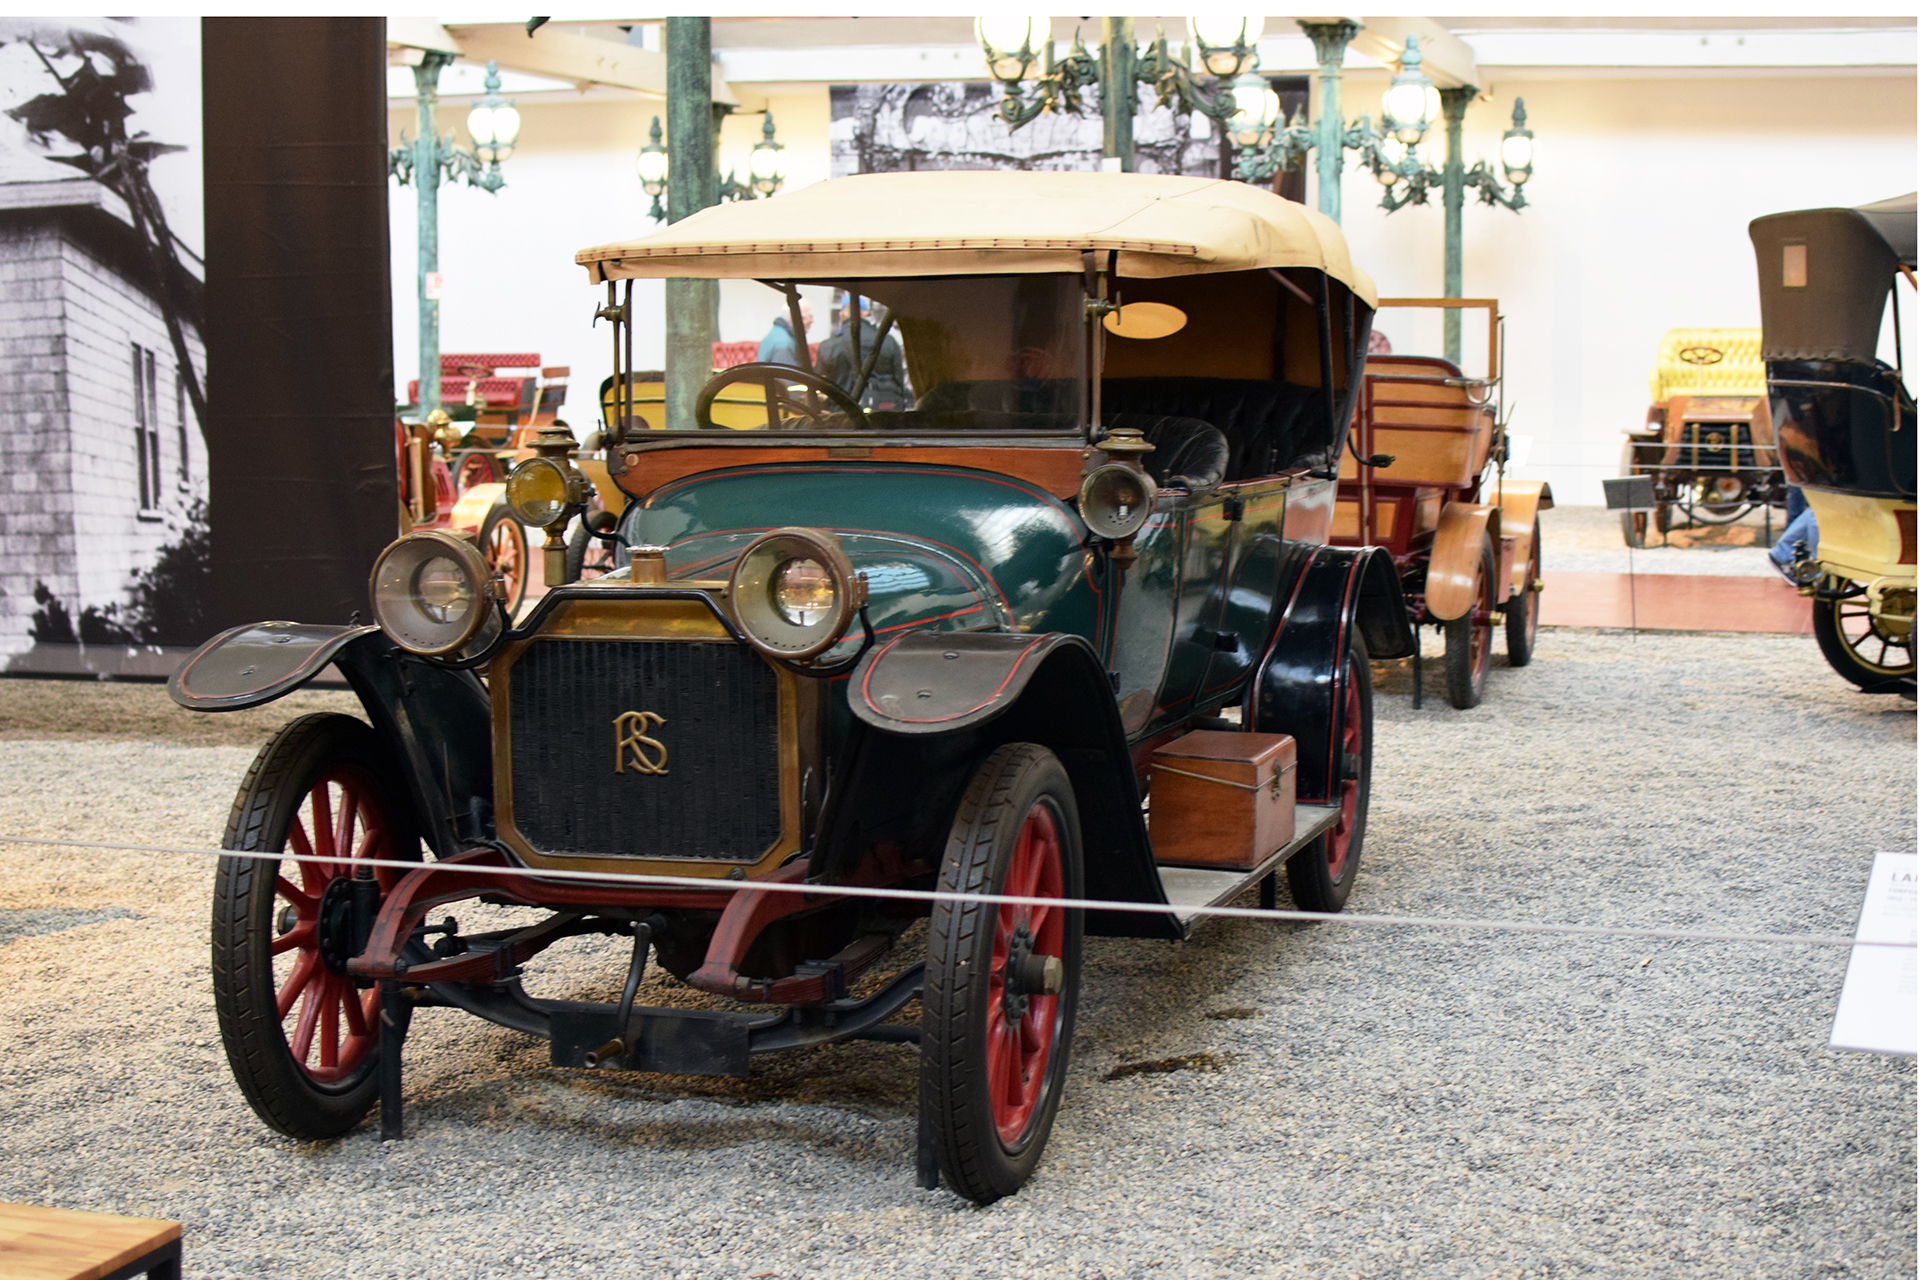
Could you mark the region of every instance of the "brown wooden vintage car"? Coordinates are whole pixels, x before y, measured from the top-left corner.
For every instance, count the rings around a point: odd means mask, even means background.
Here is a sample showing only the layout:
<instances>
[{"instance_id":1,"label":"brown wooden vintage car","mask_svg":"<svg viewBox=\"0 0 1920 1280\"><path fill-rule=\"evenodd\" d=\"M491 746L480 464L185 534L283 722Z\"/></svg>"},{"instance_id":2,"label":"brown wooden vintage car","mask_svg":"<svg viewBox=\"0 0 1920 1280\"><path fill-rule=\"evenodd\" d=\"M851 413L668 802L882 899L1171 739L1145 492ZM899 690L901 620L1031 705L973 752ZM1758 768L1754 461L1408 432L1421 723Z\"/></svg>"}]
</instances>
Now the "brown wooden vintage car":
<instances>
[{"instance_id":1,"label":"brown wooden vintage car","mask_svg":"<svg viewBox=\"0 0 1920 1280\"><path fill-rule=\"evenodd\" d=\"M1493 628L1504 620L1509 666L1524 666L1532 658L1542 590L1538 511L1554 505L1546 482L1509 480L1504 475L1504 421L1500 413L1501 318L1495 300L1382 298L1380 307L1485 310L1488 322L1488 374L1465 378L1457 364L1434 356L1370 355L1346 453L1342 456L1332 543L1384 547L1395 559L1414 624L1438 624L1445 636L1446 690L1453 707L1464 709L1479 704L1491 662ZM1415 706L1420 699L1420 664L1415 654Z\"/></svg>"}]
</instances>

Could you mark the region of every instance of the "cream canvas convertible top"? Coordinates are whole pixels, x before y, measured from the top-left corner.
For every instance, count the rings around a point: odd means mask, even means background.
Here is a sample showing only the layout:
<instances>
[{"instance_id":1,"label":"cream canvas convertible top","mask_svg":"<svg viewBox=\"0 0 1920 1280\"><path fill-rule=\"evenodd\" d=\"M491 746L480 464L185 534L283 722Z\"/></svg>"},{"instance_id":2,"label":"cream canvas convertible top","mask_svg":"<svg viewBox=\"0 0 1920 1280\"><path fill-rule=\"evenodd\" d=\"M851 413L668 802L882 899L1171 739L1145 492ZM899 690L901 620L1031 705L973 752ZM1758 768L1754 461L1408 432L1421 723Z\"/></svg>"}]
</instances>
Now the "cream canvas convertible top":
<instances>
[{"instance_id":1,"label":"cream canvas convertible top","mask_svg":"<svg viewBox=\"0 0 1920 1280\"><path fill-rule=\"evenodd\" d=\"M1083 250L1117 251L1119 276L1145 278L1290 267L1321 269L1371 306L1378 300L1372 278L1353 265L1338 225L1318 212L1246 183L1189 177L1086 172L934 171L862 175L826 181L778 197L713 206L644 238L582 250L576 257L596 282L627 278L849 279L903 276L1080 272Z\"/></svg>"}]
</instances>

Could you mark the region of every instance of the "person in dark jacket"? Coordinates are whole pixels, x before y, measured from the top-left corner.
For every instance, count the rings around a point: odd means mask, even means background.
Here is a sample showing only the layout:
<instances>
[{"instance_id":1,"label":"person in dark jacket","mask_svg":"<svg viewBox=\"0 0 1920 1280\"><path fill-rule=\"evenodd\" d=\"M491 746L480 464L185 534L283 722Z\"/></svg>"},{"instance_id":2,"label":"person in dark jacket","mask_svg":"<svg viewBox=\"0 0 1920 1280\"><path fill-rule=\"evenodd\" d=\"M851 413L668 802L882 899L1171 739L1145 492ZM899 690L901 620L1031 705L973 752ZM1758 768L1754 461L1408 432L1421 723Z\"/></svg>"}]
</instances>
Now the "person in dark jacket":
<instances>
[{"instance_id":1,"label":"person in dark jacket","mask_svg":"<svg viewBox=\"0 0 1920 1280\"><path fill-rule=\"evenodd\" d=\"M861 300L858 328L858 359L855 355L850 306L840 312L843 321L836 333L821 344L818 357L819 373L851 394L858 382L860 368L880 340L880 327L867 314L865 303ZM861 399L862 408L872 410L903 410L911 407L913 398L902 348L897 336L889 331Z\"/></svg>"}]
</instances>

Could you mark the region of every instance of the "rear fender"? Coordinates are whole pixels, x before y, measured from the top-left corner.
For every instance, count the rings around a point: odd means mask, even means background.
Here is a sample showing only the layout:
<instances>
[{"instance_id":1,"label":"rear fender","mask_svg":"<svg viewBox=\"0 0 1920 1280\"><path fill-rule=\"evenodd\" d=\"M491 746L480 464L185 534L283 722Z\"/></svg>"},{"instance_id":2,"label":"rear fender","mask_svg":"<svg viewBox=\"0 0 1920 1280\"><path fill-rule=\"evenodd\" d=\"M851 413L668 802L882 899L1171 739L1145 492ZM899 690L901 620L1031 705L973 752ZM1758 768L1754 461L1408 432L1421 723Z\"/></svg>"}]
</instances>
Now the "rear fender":
<instances>
[{"instance_id":1,"label":"rear fender","mask_svg":"<svg viewBox=\"0 0 1920 1280\"><path fill-rule=\"evenodd\" d=\"M1248 688L1241 715L1256 731L1292 734L1297 744L1296 798L1303 803L1330 803L1340 777L1338 710L1343 692L1338 686L1345 658L1357 633L1372 659L1411 656L1415 640L1390 554L1378 547L1342 548L1323 546L1314 548L1291 585L1279 623Z\"/></svg>"},{"instance_id":2,"label":"rear fender","mask_svg":"<svg viewBox=\"0 0 1920 1280\"><path fill-rule=\"evenodd\" d=\"M1506 480L1497 487L1500 532L1502 536L1515 538L1511 579L1511 591L1518 594L1526 588L1525 578L1530 561L1535 522L1539 511L1551 509L1554 504L1549 485L1544 481L1518 481Z\"/></svg>"},{"instance_id":3,"label":"rear fender","mask_svg":"<svg viewBox=\"0 0 1920 1280\"><path fill-rule=\"evenodd\" d=\"M1446 622L1465 616L1478 600L1482 542L1491 531L1497 539L1500 525L1493 523L1498 509L1482 504L1450 502L1443 508L1432 546L1424 589L1426 612L1437 621Z\"/></svg>"},{"instance_id":4,"label":"rear fender","mask_svg":"<svg viewBox=\"0 0 1920 1280\"><path fill-rule=\"evenodd\" d=\"M372 724L404 771L422 833L438 857L448 857L484 838L492 817L491 713L485 688L470 671L451 670L408 655L372 626L326 626L268 621L234 628L211 639L182 663L168 683L168 692L180 706L199 711L230 711L263 705L306 685L330 663L345 676Z\"/></svg>"},{"instance_id":5,"label":"rear fender","mask_svg":"<svg viewBox=\"0 0 1920 1280\"><path fill-rule=\"evenodd\" d=\"M889 830L902 839L918 839L937 862L957 800L977 762L1004 742L1031 742L1046 746L1060 759L1074 788L1083 841L1087 896L1145 903L1166 902L1141 813L1141 798L1109 677L1088 642L1072 634L906 632L868 655L852 674L847 697L856 722L822 818L810 876L827 880ZM1086 927L1095 934L1176 938L1185 932L1172 915L1089 912Z\"/></svg>"}]
</instances>

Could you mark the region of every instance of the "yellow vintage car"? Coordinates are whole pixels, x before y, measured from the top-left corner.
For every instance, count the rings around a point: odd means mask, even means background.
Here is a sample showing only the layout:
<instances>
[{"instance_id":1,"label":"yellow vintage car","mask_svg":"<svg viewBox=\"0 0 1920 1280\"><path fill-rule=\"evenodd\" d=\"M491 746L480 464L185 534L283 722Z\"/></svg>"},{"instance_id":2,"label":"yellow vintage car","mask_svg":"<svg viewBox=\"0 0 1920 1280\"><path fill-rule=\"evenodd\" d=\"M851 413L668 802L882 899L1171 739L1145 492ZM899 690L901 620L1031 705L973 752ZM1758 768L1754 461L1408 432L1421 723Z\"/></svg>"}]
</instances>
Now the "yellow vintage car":
<instances>
[{"instance_id":1,"label":"yellow vintage car","mask_svg":"<svg viewBox=\"0 0 1920 1280\"><path fill-rule=\"evenodd\" d=\"M1915 696L1913 629L1916 593L1915 406L1899 365L1890 366L1877 355L1891 292L1895 359L1899 361L1900 292L1912 295L1916 257L1916 200L1909 195L1867 206L1808 210L1764 216L1749 227L1758 262L1768 391L1785 474L1802 489L1818 525L1815 537L1799 540L1789 571L1812 601L1814 633L1830 666L1864 691Z\"/></svg>"},{"instance_id":2,"label":"yellow vintage car","mask_svg":"<svg viewBox=\"0 0 1920 1280\"><path fill-rule=\"evenodd\" d=\"M1786 491L1769 411L1760 329L1690 328L1670 330L1663 338L1650 380L1651 403L1644 426L1628 430L1621 474L1649 476L1656 496L1653 509L1622 512L1623 537L1630 547L1645 547L1649 529L1663 534L1675 523L1728 524L1760 506L1768 511L1767 541L1771 542L1772 510L1785 505Z\"/></svg>"}]
</instances>

